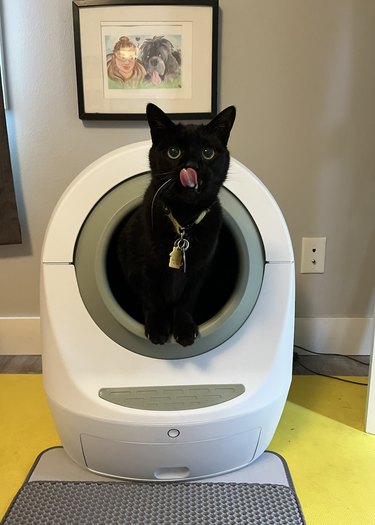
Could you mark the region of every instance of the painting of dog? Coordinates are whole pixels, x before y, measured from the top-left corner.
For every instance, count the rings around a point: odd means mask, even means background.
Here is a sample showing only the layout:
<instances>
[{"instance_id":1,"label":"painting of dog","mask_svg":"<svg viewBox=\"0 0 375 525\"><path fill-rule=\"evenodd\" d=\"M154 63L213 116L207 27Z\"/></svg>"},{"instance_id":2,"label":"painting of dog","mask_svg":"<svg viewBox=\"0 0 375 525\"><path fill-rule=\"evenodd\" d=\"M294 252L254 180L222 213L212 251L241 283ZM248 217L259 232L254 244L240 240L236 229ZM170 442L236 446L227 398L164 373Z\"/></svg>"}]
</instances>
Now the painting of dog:
<instances>
[{"instance_id":1,"label":"painting of dog","mask_svg":"<svg viewBox=\"0 0 375 525\"><path fill-rule=\"evenodd\" d=\"M153 38L147 38L140 47L138 59L141 61L146 71L145 81L147 80L156 86L179 77L181 68L181 54L180 50L175 49L171 41L163 36L153 36Z\"/></svg>"}]
</instances>

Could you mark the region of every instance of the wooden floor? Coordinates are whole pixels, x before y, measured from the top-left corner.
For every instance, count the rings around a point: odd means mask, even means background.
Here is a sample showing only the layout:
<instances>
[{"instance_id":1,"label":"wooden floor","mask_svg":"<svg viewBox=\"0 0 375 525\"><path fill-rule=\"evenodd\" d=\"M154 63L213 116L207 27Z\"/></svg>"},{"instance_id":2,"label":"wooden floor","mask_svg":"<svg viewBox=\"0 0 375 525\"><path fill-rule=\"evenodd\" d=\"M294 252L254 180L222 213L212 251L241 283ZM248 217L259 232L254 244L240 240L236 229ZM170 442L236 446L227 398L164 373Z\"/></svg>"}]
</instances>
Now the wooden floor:
<instances>
[{"instance_id":1,"label":"wooden floor","mask_svg":"<svg viewBox=\"0 0 375 525\"><path fill-rule=\"evenodd\" d=\"M370 356L347 356L325 355L298 355L298 356L293 365L293 375L308 375L314 373L330 375L349 376L367 376L369 372L369 364Z\"/></svg>"},{"instance_id":2,"label":"wooden floor","mask_svg":"<svg viewBox=\"0 0 375 525\"><path fill-rule=\"evenodd\" d=\"M18 356L12 355L10 356L4 355L0 357L0 373L9 374L38 374L42 373L42 367L41 356L37 355L26 355Z\"/></svg>"},{"instance_id":3,"label":"wooden floor","mask_svg":"<svg viewBox=\"0 0 375 525\"><path fill-rule=\"evenodd\" d=\"M322 355L298 355L295 359L293 370L293 374L298 375L308 375L314 373L333 375L354 376L368 376L368 370L369 356L344 356ZM28 356L8 356L4 355L0 357L0 373L9 374L38 374L42 373L42 368L41 357L36 355ZM352 359L361 360L364 364L355 361Z\"/></svg>"}]
</instances>

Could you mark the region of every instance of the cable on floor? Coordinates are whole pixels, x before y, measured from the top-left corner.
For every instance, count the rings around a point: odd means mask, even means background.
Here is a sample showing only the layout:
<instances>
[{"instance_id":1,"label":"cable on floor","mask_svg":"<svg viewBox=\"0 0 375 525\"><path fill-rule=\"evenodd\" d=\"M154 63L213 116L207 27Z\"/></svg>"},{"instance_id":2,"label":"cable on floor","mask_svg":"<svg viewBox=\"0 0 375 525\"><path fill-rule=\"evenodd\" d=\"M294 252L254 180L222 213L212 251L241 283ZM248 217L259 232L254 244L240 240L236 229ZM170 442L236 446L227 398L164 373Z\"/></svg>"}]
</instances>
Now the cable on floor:
<instances>
[{"instance_id":1,"label":"cable on floor","mask_svg":"<svg viewBox=\"0 0 375 525\"><path fill-rule=\"evenodd\" d=\"M369 364L347 355L334 353L324 353L313 351L299 345L294 344L294 347L302 350L316 355L329 356L343 357L364 365L369 367Z\"/></svg>"},{"instance_id":2,"label":"cable on floor","mask_svg":"<svg viewBox=\"0 0 375 525\"><path fill-rule=\"evenodd\" d=\"M345 379L327 374L320 373L316 371L311 369L303 364L300 359L301 356L295 351L293 357L294 362L297 362L301 367L315 375L316 375L344 382L364 386L368 386L368 383L364 383L351 380ZM303 347L298 345L294 345L294 348L296 348L312 353L316 355L335 356L348 358L352 360L362 364L368 367L368 364L358 360L345 355L337 354L326 354L309 350Z\"/></svg>"}]
</instances>

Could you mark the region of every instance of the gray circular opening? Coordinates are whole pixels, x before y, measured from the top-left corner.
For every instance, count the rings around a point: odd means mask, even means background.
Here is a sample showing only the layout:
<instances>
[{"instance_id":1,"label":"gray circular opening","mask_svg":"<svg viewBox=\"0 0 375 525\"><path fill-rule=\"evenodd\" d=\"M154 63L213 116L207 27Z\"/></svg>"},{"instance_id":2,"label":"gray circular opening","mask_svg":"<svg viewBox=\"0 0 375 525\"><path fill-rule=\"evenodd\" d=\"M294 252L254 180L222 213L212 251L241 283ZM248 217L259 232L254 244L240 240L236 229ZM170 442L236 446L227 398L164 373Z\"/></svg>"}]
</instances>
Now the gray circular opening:
<instances>
[{"instance_id":1,"label":"gray circular opening","mask_svg":"<svg viewBox=\"0 0 375 525\"><path fill-rule=\"evenodd\" d=\"M108 337L126 349L145 356L162 359L178 359L192 357L206 352L215 348L231 337L239 330L250 314L257 300L262 284L264 269L264 250L259 232L250 214L238 198L226 188L222 188L219 196L223 209L224 223L214 264L215 271L210 272L212 282L207 282L197 303L199 306L206 305L196 312L200 335L190 347L183 347L172 341L162 345L154 345L144 336L144 327L138 313L128 306L135 299L127 295L129 291L125 291L125 302L121 300L121 295L116 292L116 283L121 277L113 261L112 244L119 226L141 203L150 175L146 173L129 178L102 197L89 214L79 234L75 248L74 263L78 285L83 302L94 321ZM230 283L223 292L223 285L226 281Z\"/></svg>"}]
</instances>

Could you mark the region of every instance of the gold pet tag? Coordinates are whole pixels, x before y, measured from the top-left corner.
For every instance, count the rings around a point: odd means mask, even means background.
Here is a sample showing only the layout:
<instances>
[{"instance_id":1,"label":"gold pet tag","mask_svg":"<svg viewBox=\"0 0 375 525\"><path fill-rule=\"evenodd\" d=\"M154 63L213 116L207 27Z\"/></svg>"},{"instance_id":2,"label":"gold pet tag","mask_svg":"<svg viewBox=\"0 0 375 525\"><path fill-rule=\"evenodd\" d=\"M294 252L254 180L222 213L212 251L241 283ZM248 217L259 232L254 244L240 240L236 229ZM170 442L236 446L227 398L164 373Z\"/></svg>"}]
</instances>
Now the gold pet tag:
<instances>
[{"instance_id":1,"label":"gold pet tag","mask_svg":"<svg viewBox=\"0 0 375 525\"><path fill-rule=\"evenodd\" d=\"M182 265L182 253L180 249L176 246L174 246L171 253L170 254L169 267L175 269L180 269Z\"/></svg>"}]
</instances>

